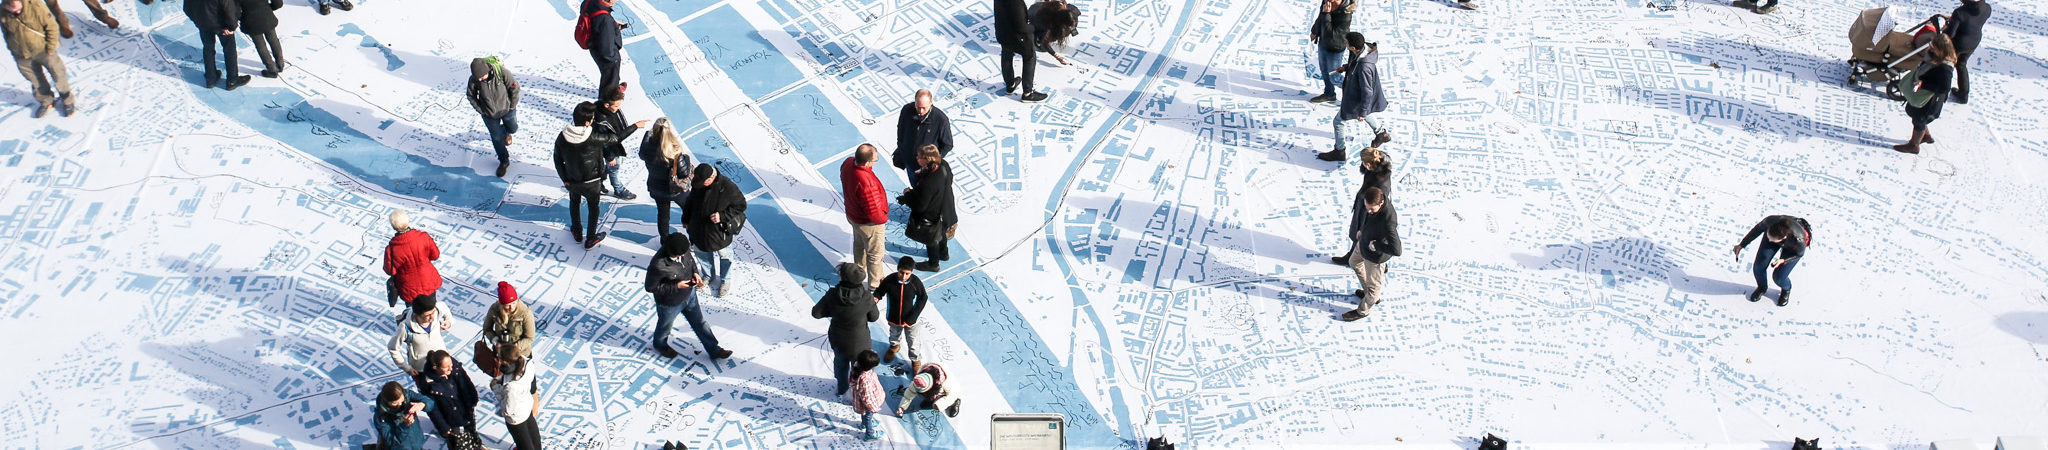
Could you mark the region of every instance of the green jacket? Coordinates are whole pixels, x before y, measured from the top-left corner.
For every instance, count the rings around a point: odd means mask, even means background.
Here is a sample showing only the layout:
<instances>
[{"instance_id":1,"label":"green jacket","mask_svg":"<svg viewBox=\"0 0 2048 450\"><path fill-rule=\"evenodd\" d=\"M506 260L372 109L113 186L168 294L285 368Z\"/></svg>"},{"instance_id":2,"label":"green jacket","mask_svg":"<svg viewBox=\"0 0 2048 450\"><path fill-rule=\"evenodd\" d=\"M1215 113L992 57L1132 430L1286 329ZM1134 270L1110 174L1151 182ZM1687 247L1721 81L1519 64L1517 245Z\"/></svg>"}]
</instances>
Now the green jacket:
<instances>
[{"instance_id":1,"label":"green jacket","mask_svg":"<svg viewBox=\"0 0 2048 450\"><path fill-rule=\"evenodd\" d=\"M524 301L517 301L512 314L505 314L499 305L491 305L484 322L484 333L487 340L497 344L507 344L515 346L522 355L531 356L533 342L536 335L536 329L533 313Z\"/></svg>"},{"instance_id":2,"label":"green jacket","mask_svg":"<svg viewBox=\"0 0 2048 450\"><path fill-rule=\"evenodd\" d=\"M58 24L42 0L21 0L23 7L21 13L13 14L0 11L0 30L4 35L7 48L16 59L22 59L54 52L60 47L60 38Z\"/></svg>"}]
</instances>

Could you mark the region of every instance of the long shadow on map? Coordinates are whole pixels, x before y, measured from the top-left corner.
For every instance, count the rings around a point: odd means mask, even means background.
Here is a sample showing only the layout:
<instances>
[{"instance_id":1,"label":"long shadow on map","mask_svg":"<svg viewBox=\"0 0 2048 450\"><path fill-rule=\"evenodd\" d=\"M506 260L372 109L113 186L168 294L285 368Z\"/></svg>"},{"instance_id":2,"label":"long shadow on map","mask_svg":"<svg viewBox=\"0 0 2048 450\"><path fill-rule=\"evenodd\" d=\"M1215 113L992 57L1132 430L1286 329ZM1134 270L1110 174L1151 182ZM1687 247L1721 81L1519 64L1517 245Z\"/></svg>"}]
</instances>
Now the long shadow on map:
<instances>
[{"instance_id":1,"label":"long shadow on map","mask_svg":"<svg viewBox=\"0 0 2048 450\"><path fill-rule=\"evenodd\" d=\"M1512 259L1527 268L1536 270L1571 269L1590 275L1603 278L1608 286L1621 286L1640 281L1662 282L1679 291L1705 295L1740 295L1748 292L1753 286L1685 274L1668 256L1669 250L1659 243L1639 238L1617 238L1598 241L1574 244L1556 244L1544 247L1541 255L1513 254Z\"/></svg>"},{"instance_id":2,"label":"long shadow on map","mask_svg":"<svg viewBox=\"0 0 2048 450\"><path fill-rule=\"evenodd\" d=\"M278 336L256 335L244 328L240 336L220 341L175 345L143 343L142 352L171 366L177 372L214 388L191 388L180 393L188 400L219 415L217 424L194 423L174 431L152 435L154 440L191 432L205 433L208 439L232 439L244 443L235 448L272 448L278 444L250 442L241 437L249 429L256 429L255 435L272 435L284 438L351 444L373 442L367 405L376 385L404 378L395 370L378 376L346 380L334 380L333 371L347 368L318 368L302 364L266 364L281 353L296 361L313 361L309 354L347 348L346 346L323 346L308 342L285 343L289 348L276 350ZM320 357L338 365L342 361L383 362L380 353ZM137 434L151 434L145 430L137 430Z\"/></svg>"},{"instance_id":3,"label":"long shadow on map","mask_svg":"<svg viewBox=\"0 0 2048 450\"><path fill-rule=\"evenodd\" d=\"M1681 39L1652 38L1647 42L1653 47L1690 56L1693 64L1720 64L1717 70L1777 72L1788 74L1795 80L1816 82L1823 86L1842 87L1849 74L1846 60L1780 48L1759 43L1708 36L1688 36ZM1841 45L1841 54L1847 54L1849 43L1845 39ZM1727 62L1740 62L1742 67L1728 67Z\"/></svg>"},{"instance_id":4,"label":"long shadow on map","mask_svg":"<svg viewBox=\"0 0 2048 450\"><path fill-rule=\"evenodd\" d=\"M1863 147L1872 147L1872 151L1887 150L1890 145L1900 141L1881 134L1820 121L1804 114L1789 112L1750 101L1685 90L1666 90L1643 92L1644 103L1682 115L1695 123L1730 122L1728 125L1755 133L1777 134L1790 142L1811 136ZM1902 137L1908 130L1901 129L1896 132Z\"/></svg>"},{"instance_id":5,"label":"long shadow on map","mask_svg":"<svg viewBox=\"0 0 2048 450\"><path fill-rule=\"evenodd\" d=\"M2035 344L2048 344L2048 311L2033 311L2031 312L2018 312L2002 314L1995 321L1998 328L2010 334Z\"/></svg>"}]
</instances>

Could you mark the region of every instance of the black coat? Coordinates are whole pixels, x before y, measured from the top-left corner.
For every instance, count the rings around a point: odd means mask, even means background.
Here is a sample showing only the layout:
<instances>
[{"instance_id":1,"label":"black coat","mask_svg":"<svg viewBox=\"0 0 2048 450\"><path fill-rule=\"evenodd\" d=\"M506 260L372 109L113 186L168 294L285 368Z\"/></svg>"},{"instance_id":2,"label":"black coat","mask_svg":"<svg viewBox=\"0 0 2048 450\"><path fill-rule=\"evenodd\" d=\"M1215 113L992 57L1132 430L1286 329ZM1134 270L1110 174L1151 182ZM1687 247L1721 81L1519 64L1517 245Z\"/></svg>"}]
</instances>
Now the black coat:
<instances>
[{"instance_id":1,"label":"black coat","mask_svg":"<svg viewBox=\"0 0 2048 450\"><path fill-rule=\"evenodd\" d=\"M620 52L623 40L620 25L613 16L613 13L608 12L591 17L591 22L588 51L596 62L603 64L613 64L621 61ZM595 6L595 1L586 4Z\"/></svg>"},{"instance_id":2,"label":"black coat","mask_svg":"<svg viewBox=\"0 0 2048 450\"><path fill-rule=\"evenodd\" d=\"M1376 187L1381 189L1387 199L1392 199L1391 184L1391 168L1386 165L1382 165L1375 170L1363 171L1364 181L1354 197L1353 211L1365 211L1366 189ZM1354 220L1347 231L1347 239L1359 232L1362 222Z\"/></svg>"},{"instance_id":3,"label":"black coat","mask_svg":"<svg viewBox=\"0 0 2048 450\"><path fill-rule=\"evenodd\" d=\"M284 6L282 0L237 0L240 13L240 31L249 34L267 33L274 32L279 23L274 11Z\"/></svg>"},{"instance_id":4,"label":"black coat","mask_svg":"<svg viewBox=\"0 0 2048 450\"><path fill-rule=\"evenodd\" d=\"M858 265L842 263L839 267L840 282L826 292L812 310L813 318L831 318L828 328L828 341L836 354L847 356L857 355L863 350L872 350L873 345L868 324L879 319L880 313L865 284L866 277Z\"/></svg>"},{"instance_id":5,"label":"black coat","mask_svg":"<svg viewBox=\"0 0 2048 450\"><path fill-rule=\"evenodd\" d=\"M677 282L695 279L698 268L694 258L689 255L684 255L673 260L659 253L650 260L643 288L652 294L657 305L664 306L677 306L689 299L695 287L676 287Z\"/></svg>"},{"instance_id":6,"label":"black coat","mask_svg":"<svg viewBox=\"0 0 2048 450\"><path fill-rule=\"evenodd\" d=\"M601 131L610 132L616 139L604 149L604 155L607 160L626 156L623 142L641 129L633 125L624 118L622 111L613 111L600 106L595 117L594 126Z\"/></svg>"},{"instance_id":7,"label":"black coat","mask_svg":"<svg viewBox=\"0 0 2048 450\"><path fill-rule=\"evenodd\" d=\"M602 155L603 149L615 142L616 138L609 134L590 127L570 127L559 134L554 146L554 164L559 178L567 185L587 185L591 183L601 183L606 176L605 163Z\"/></svg>"},{"instance_id":8,"label":"black coat","mask_svg":"<svg viewBox=\"0 0 2048 450\"><path fill-rule=\"evenodd\" d=\"M432 374L422 373L418 381L425 381L418 386L420 393L433 400L434 410L431 416L437 416L440 426L451 428L475 427L474 409L478 402L478 391L460 363L452 365L453 370L448 378L442 378Z\"/></svg>"},{"instance_id":9,"label":"black coat","mask_svg":"<svg viewBox=\"0 0 2048 450\"><path fill-rule=\"evenodd\" d=\"M707 252L716 252L729 246L740 229L734 224L738 217L742 216L747 207L746 199L737 186L721 173L710 186L698 186L692 190L682 206L687 222L688 235L693 245L699 250ZM722 223L713 223L710 219L711 213L720 213Z\"/></svg>"},{"instance_id":10,"label":"black coat","mask_svg":"<svg viewBox=\"0 0 2048 450\"><path fill-rule=\"evenodd\" d=\"M928 303L928 294L920 278L913 274L906 278L897 273L892 273L881 280L879 287L875 289L873 295L875 299L887 301L887 322L896 325L912 325L916 323L919 316Z\"/></svg>"},{"instance_id":11,"label":"black coat","mask_svg":"<svg viewBox=\"0 0 2048 450\"><path fill-rule=\"evenodd\" d=\"M669 197L688 192L688 183L691 175L690 170L694 165L688 152L678 155L678 160L672 164L663 156L660 141L656 136L651 135L643 139L639 155L647 169L648 175L647 188L651 196L659 198Z\"/></svg>"},{"instance_id":12,"label":"black coat","mask_svg":"<svg viewBox=\"0 0 2048 450\"><path fill-rule=\"evenodd\" d=\"M1975 2L1966 2L1954 9L1951 15L1951 22L1946 32L1951 37L1953 46L1958 53L1972 53L1979 44L1983 28L1991 11L1987 1L1977 1Z\"/></svg>"},{"instance_id":13,"label":"black coat","mask_svg":"<svg viewBox=\"0 0 2048 450\"><path fill-rule=\"evenodd\" d=\"M994 26L994 33L998 42L1004 50L1015 53L1029 54L1034 51L1034 38L1029 18L1028 9L1023 0L994 0L993 6Z\"/></svg>"},{"instance_id":14,"label":"black coat","mask_svg":"<svg viewBox=\"0 0 2048 450\"><path fill-rule=\"evenodd\" d=\"M241 14L239 4L234 0L184 0L183 9L188 18L202 33L211 32L215 34L222 30L237 30Z\"/></svg>"},{"instance_id":15,"label":"black coat","mask_svg":"<svg viewBox=\"0 0 2048 450\"><path fill-rule=\"evenodd\" d=\"M1314 40L1324 52L1343 52L1347 50L1348 44L1346 36L1351 30L1351 20L1352 14L1346 11L1350 5L1341 5L1330 12L1321 12L1319 8L1321 3L1317 2L1318 7L1317 14L1311 26L1311 34L1315 36Z\"/></svg>"},{"instance_id":16,"label":"black coat","mask_svg":"<svg viewBox=\"0 0 2048 450\"><path fill-rule=\"evenodd\" d=\"M1381 265L1393 257L1402 255L1402 247L1397 230L1398 218L1392 203L1387 201L1377 213L1368 213L1362 203L1354 211L1354 222L1351 228L1358 230L1355 250L1367 260Z\"/></svg>"},{"instance_id":17,"label":"black coat","mask_svg":"<svg viewBox=\"0 0 2048 450\"><path fill-rule=\"evenodd\" d=\"M958 223L953 184L953 177L949 162L942 162L933 169L924 174L919 180L918 184L909 189L905 196L906 204L911 210L910 217L914 220L921 219L934 220L941 228L941 232Z\"/></svg>"},{"instance_id":18,"label":"black coat","mask_svg":"<svg viewBox=\"0 0 2048 450\"><path fill-rule=\"evenodd\" d=\"M1784 221L1790 228L1791 232L1785 242L1775 244L1780 247L1780 259L1793 259L1803 256L1807 243L1810 239L1808 226L1804 219L1787 215L1773 215L1765 218L1754 226L1744 237L1741 242L1742 247L1746 247L1753 241L1766 233L1769 228Z\"/></svg>"},{"instance_id":19,"label":"black coat","mask_svg":"<svg viewBox=\"0 0 2048 450\"><path fill-rule=\"evenodd\" d=\"M897 147L892 154L892 165L901 170L914 170L917 166L917 152L925 145L935 145L942 156L948 154L953 147L952 132L948 116L935 105L921 121L917 116L915 101L904 106L899 112L897 140Z\"/></svg>"}]
</instances>

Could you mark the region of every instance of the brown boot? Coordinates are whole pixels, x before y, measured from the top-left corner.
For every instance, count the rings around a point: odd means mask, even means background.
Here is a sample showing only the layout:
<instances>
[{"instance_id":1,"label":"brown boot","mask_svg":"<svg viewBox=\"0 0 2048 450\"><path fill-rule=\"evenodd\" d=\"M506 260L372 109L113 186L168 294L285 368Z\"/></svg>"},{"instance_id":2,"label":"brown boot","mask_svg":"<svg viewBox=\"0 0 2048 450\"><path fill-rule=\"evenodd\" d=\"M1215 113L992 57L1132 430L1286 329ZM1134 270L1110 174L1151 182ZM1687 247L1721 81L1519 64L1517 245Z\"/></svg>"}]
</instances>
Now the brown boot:
<instances>
[{"instance_id":1,"label":"brown boot","mask_svg":"<svg viewBox=\"0 0 2048 450\"><path fill-rule=\"evenodd\" d=\"M900 345L892 344L884 355L884 362L892 362L895 360L900 349Z\"/></svg>"},{"instance_id":2,"label":"brown boot","mask_svg":"<svg viewBox=\"0 0 2048 450\"><path fill-rule=\"evenodd\" d=\"M1931 144L1936 141L1931 137L1931 130L1929 131L1923 131L1920 138L1919 143L1926 144Z\"/></svg>"},{"instance_id":3,"label":"brown boot","mask_svg":"<svg viewBox=\"0 0 2048 450\"><path fill-rule=\"evenodd\" d=\"M111 29L118 29L120 25L120 22L109 14L106 10L99 8L94 8L93 12L96 18ZM90 5L92 0L87 0Z\"/></svg>"},{"instance_id":4,"label":"brown boot","mask_svg":"<svg viewBox=\"0 0 2048 450\"><path fill-rule=\"evenodd\" d=\"M503 178L506 174L509 167L509 163L501 163L497 168L496 173L497 178Z\"/></svg>"},{"instance_id":5,"label":"brown boot","mask_svg":"<svg viewBox=\"0 0 2048 450\"><path fill-rule=\"evenodd\" d=\"M1377 147L1383 144L1391 141L1391 134L1383 132L1377 134L1369 147Z\"/></svg>"},{"instance_id":6,"label":"brown boot","mask_svg":"<svg viewBox=\"0 0 2048 450\"><path fill-rule=\"evenodd\" d=\"M1916 142L1912 144L1903 144L1891 146L1895 151L1908 154L1919 154L1919 146Z\"/></svg>"}]
</instances>

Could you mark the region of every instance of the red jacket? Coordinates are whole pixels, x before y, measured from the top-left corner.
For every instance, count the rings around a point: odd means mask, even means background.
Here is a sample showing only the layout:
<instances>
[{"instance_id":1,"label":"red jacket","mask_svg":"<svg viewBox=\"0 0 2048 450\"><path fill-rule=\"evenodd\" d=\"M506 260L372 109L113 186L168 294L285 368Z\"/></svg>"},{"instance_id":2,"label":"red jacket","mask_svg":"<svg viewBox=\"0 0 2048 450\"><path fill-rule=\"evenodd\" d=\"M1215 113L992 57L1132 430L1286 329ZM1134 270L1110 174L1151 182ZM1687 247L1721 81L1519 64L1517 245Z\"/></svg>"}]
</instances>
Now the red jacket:
<instances>
[{"instance_id":1,"label":"red jacket","mask_svg":"<svg viewBox=\"0 0 2048 450\"><path fill-rule=\"evenodd\" d=\"M840 167L846 215L850 222L858 224L880 224L887 223L889 206L885 190L871 168L863 166L856 162L857 157L848 157Z\"/></svg>"},{"instance_id":2,"label":"red jacket","mask_svg":"<svg viewBox=\"0 0 2048 450\"><path fill-rule=\"evenodd\" d=\"M420 295L433 293L441 287L443 280L432 262L438 259L439 253L437 245L427 233L415 229L404 232L393 237L386 249L383 271L397 279L401 296L408 302Z\"/></svg>"}]
</instances>

